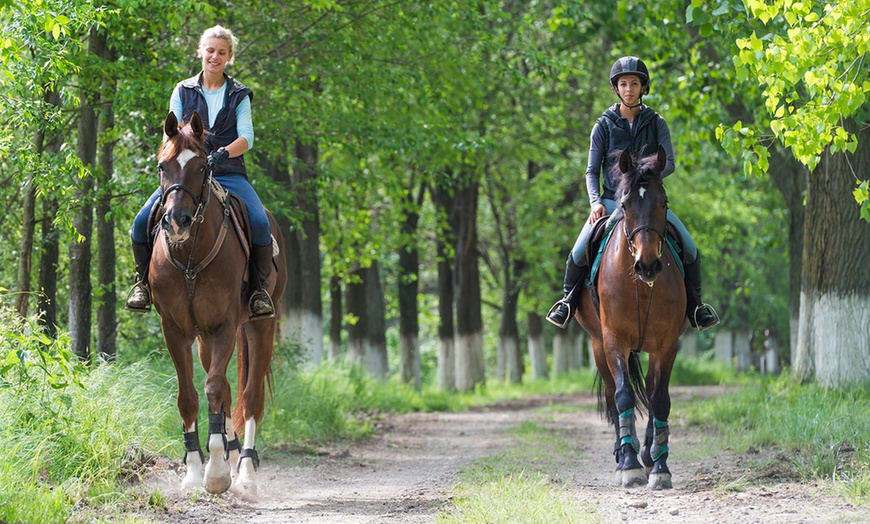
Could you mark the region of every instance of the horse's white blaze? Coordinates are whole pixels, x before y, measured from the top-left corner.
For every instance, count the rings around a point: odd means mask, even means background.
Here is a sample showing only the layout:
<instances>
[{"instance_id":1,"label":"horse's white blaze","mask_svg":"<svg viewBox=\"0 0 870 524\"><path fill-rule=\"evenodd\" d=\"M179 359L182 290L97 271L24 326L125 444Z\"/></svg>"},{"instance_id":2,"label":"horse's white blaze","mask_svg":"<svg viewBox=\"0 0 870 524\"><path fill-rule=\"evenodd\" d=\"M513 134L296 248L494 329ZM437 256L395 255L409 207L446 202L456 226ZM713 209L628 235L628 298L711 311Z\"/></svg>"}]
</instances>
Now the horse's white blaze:
<instances>
[{"instance_id":1,"label":"horse's white blaze","mask_svg":"<svg viewBox=\"0 0 870 524\"><path fill-rule=\"evenodd\" d=\"M639 194L642 200L644 198L646 191L647 193L647 189L645 186L641 186L639 190Z\"/></svg>"},{"instance_id":2,"label":"horse's white blaze","mask_svg":"<svg viewBox=\"0 0 870 524\"><path fill-rule=\"evenodd\" d=\"M185 149L178 155L177 155L176 159L179 164L181 169L185 169L184 168L187 162L196 156L196 152L189 149Z\"/></svg>"}]
</instances>

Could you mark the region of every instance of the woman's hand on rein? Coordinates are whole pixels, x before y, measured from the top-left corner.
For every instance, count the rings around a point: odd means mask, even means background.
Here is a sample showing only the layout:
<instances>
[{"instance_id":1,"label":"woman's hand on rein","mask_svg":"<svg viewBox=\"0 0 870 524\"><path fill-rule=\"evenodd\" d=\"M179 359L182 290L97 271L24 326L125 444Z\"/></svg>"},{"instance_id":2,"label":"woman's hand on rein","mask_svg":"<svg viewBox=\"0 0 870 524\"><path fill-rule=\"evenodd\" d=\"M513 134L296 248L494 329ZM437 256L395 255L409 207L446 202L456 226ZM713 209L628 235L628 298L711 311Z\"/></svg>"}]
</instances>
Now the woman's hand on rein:
<instances>
[{"instance_id":1,"label":"woman's hand on rein","mask_svg":"<svg viewBox=\"0 0 870 524\"><path fill-rule=\"evenodd\" d=\"M599 203L593 205L588 221L591 225L600 218L606 214L606 209L604 205Z\"/></svg>"}]
</instances>

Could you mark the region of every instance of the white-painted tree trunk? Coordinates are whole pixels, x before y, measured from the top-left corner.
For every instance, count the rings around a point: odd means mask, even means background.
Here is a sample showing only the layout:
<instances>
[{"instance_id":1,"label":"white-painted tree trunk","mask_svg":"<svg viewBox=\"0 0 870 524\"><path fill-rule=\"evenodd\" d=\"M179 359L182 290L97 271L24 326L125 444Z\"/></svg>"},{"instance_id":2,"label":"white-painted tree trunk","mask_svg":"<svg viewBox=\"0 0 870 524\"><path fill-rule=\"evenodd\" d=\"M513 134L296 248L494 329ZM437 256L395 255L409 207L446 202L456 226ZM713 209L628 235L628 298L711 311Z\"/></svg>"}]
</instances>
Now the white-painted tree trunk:
<instances>
[{"instance_id":1,"label":"white-painted tree trunk","mask_svg":"<svg viewBox=\"0 0 870 524\"><path fill-rule=\"evenodd\" d=\"M417 336L400 336L399 344L401 349L399 351L400 361L399 365L403 382L410 384L418 391L421 387L421 369L419 347L419 341Z\"/></svg>"},{"instance_id":2,"label":"white-painted tree trunk","mask_svg":"<svg viewBox=\"0 0 870 524\"><path fill-rule=\"evenodd\" d=\"M826 387L838 387L849 384L866 382L870 374L870 296L867 289L862 294L856 293L838 296L833 293L815 297L807 297L803 292L801 297L802 311L805 303L813 303L807 308L815 312L804 324L807 328L799 330L799 336L812 338L798 341L798 347L812 347L816 381Z\"/></svg>"},{"instance_id":3,"label":"white-painted tree trunk","mask_svg":"<svg viewBox=\"0 0 870 524\"><path fill-rule=\"evenodd\" d=\"M456 389L456 373L455 350L455 343L453 337L441 337L439 341L438 368L437 372L438 376L438 383L440 391L452 391Z\"/></svg>"},{"instance_id":4,"label":"white-painted tree trunk","mask_svg":"<svg viewBox=\"0 0 870 524\"><path fill-rule=\"evenodd\" d=\"M553 338L553 372L554 376L560 376L568 373L571 365L572 347L573 338L568 330L562 330L557 328Z\"/></svg>"},{"instance_id":5,"label":"white-painted tree trunk","mask_svg":"<svg viewBox=\"0 0 870 524\"><path fill-rule=\"evenodd\" d=\"M684 358L698 359L697 336L697 332L693 329L692 329L685 332L680 339L680 355Z\"/></svg>"},{"instance_id":6,"label":"white-painted tree trunk","mask_svg":"<svg viewBox=\"0 0 870 524\"><path fill-rule=\"evenodd\" d=\"M485 373L483 351L483 333L476 333L467 335L456 335L455 365L456 387L458 391L468 391L473 390L477 383L482 383L485 379Z\"/></svg>"},{"instance_id":7,"label":"white-painted tree trunk","mask_svg":"<svg viewBox=\"0 0 870 524\"><path fill-rule=\"evenodd\" d=\"M543 379L548 377L547 359L545 341L543 333L536 336L529 336L527 340L530 358L531 373L533 379Z\"/></svg>"},{"instance_id":8,"label":"white-painted tree trunk","mask_svg":"<svg viewBox=\"0 0 870 524\"><path fill-rule=\"evenodd\" d=\"M513 383L520 383L522 379L520 367L522 363L519 360L520 351L519 350L519 338L512 336L507 337L500 337L499 346L503 348L506 364L506 376L499 378L504 378Z\"/></svg>"},{"instance_id":9,"label":"white-painted tree trunk","mask_svg":"<svg viewBox=\"0 0 870 524\"><path fill-rule=\"evenodd\" d=\"M734 334L733 346L736 359L737 367L738 371L747 371L751 369L752 363L751 353L750 334L748 330L744 329L739 329Z\"/></svg>"},{"instance_id":10,"label":"white-painted tree trunk","mask_svg":"<svg viewBox=\"0 0 870 524\"><path fill-rule=\"evenodd\" d=\"M283 314L280 329L280 335L282 340L297 344L303 349L305 356L305 362L316 366L322 362L324 349L322 318L309 311L300 309L293 309Z\"/></svg>"},{"instance_id":11,"label":"white-painted tree trunk","mask_svg":"<svg viewBox=\"0 0 870 524\"><path fill-rule=\"evenodd\" d=\"M716 333L714 348L716 360L724 363L728 365L733 365L732 358L733 360L734 353L733 332L725 330L721 330Z\"/></svg>"}]
</instances>

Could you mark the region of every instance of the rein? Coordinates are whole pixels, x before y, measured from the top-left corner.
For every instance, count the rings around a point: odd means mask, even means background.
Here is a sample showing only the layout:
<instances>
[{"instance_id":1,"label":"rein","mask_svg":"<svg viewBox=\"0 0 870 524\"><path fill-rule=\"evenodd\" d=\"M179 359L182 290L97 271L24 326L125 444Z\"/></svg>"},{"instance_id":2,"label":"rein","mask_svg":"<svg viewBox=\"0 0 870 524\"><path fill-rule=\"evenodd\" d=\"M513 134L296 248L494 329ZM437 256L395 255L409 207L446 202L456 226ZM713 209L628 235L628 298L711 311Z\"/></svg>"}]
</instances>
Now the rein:
<instances>
[{"instance_id":1,"label":"rein","mask_svg":"<svg viewBox=\"0 0 870 524\"><path fill-rule=\"evenodd\" d=\"M639 295L639 284L635 278L636 304L638 323L639 339L637 348L633 349L632 352L638 352L642 350L652 304L653 292L655 282L646 283L650 289L650 294L646 312L645 319L641 323L641 307ZM661 258L664 241L664 235L654 227L643 225L637 227L632 230L630 234L628 232L625 219L622 219L623 230L631 256L636 256L636 248L633 243L633 238L639 231L651 231L655 233L659 236L658 256Z\"/></svg>"},{"instance_id":2,"label":"rein","mask_svg":"<svg viewBox=\"0 0 870 524\"><path fill-rule=\"evenodd\" d=\"M164 231L162 244L167 257L174 267L180 271L185 277L190 314L197 335L202 333L197 321L193 307L195 292L195 283L197 275L205 269L216 257L225 240L228 228L228 222L230 214L230 207L226 199L218 198L223 208L223 217L218 236L208 255L194 266L194 257L199 233L204 220L204 216L210 202L214 189L208 186L217 185L210 171L204 179L199 199L196 198L191 190L182 184L175 184L166 189L161 200L161 206L165 201L166 197L171 191L180 190L187 192L198 204L197 211L193 218L193 222L197 225L193 238L186 266L177 261L169 248L168 232ZM204 203L202 194L206 194Z\"/></svg>"}]
</instances>

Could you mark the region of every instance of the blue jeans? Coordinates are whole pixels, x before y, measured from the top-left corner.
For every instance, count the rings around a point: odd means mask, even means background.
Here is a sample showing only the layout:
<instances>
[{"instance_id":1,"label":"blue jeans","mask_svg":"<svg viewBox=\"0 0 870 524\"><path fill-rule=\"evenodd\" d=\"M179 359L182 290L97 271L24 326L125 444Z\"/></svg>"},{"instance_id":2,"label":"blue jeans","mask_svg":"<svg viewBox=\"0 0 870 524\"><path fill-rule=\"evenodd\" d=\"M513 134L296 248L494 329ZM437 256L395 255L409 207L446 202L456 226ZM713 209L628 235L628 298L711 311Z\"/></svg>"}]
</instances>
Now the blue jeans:
<instances>
[{"instance_id":1,"label":"blue jeans","mask_svg":"<svg viewBox=\"0 0 870 524\"><path fill-rule=\"evenodd\" d=\"M260 247L265 247L271 245L271 234L269 222L265 209L258 196L246 177L239 175L223 175L214 177L223 188L239 197L246 204L252 231L252 245ZM145 205L141 208L135 218L130 231L132 242L140 244L147 244L149 235L147 229L148 216L154 204L163 194L159 187L149 198Z\"/></svg>"},{"instance_id":2,"label":"blue jeans","mask_svg":"<svg viewBox=\"0 0 870 524\"><path fill-rule=\"evenodd\" d=\"M698 251L697 247L686 228L677 216L669 209L667 213L667 220L673 223L680 233L684 244L684 260L688 263L694 262L697 258ZM571 257L576 265L580 265L584 260L586 252L586 248L592 228L592 225L587 221L581 231L571 251ZM605 207L607 215L611 214L615 211L617 203L613 200L607 199L602 199L602 203ZM593 261L586 261L583 265L587 266Z\"/></svg>"}]
</instances>

